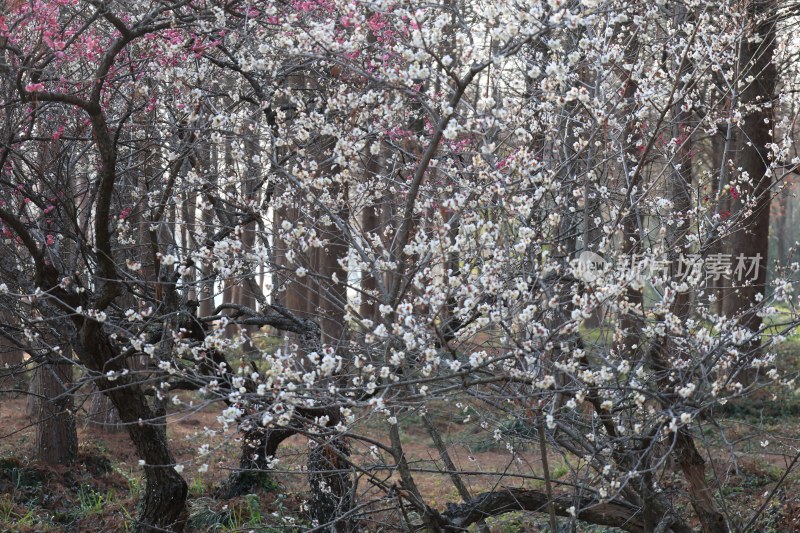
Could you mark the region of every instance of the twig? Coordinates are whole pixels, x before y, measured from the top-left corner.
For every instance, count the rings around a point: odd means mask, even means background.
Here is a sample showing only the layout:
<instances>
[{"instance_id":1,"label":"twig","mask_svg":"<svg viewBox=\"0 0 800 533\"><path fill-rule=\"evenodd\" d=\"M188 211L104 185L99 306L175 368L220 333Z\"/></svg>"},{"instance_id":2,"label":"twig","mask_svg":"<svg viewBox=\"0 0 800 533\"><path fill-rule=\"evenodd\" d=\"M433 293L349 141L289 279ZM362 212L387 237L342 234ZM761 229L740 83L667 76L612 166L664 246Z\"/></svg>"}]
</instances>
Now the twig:
<instances>
[{"instance_id":1,"label":"twig","mask_svg":"<svg viewBox=\"0 0 800 533\"><path fill-rule=\"evenodd\" d=\"M554 506L553 505L553 496L548 463L545 436L545 426L541 412L538 419L538 428L540 451L543 470L543 475L545 482L545 489L548 501L547 506L550 519L551 530L555 533L559 530Z\"/></svg>"},{"instance_id":2,"label":"twig","mask_svg":"<svg viewBox=\"0 0 800 533\"><path fill-rule=\"evenodd\" d=\"M747 523L741 531L746 531L751 527L767 506L786 479L800 458L800 450L794 457L790 464L760 507L753 516Z\"/></svg>"}]
</instances>

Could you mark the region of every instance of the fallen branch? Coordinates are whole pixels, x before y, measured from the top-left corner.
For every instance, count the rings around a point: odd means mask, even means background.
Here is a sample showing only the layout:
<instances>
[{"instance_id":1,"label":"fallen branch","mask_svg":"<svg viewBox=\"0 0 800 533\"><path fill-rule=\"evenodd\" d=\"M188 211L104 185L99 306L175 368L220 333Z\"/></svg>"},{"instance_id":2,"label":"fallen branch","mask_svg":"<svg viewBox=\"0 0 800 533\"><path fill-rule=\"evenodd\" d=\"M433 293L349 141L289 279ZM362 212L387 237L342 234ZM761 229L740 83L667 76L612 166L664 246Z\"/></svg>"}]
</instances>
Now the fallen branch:
<instances>
[{"instance_id":1,"label":"fallen branch","mask_svg":"<svg viewBox=\"0 0 800 533\"><path fill-rule=\"evenodd\" d=\"M460 504L448 504L447 509L442 516L448 524L446 531L462 531L482 519L515 511L548 512L548 503L556 515L568 517L572 516L569 510L575 503L571 496L559 496L550 501L545 493L535 490L516 488L506 488L501 490L481 494L468 503ZM632 533L644 533L644 524L639 509L629 504L617 501L601 503L585 498L576 505L576 518L592 524L616 527Z\"/></svg>"}]
</instances>

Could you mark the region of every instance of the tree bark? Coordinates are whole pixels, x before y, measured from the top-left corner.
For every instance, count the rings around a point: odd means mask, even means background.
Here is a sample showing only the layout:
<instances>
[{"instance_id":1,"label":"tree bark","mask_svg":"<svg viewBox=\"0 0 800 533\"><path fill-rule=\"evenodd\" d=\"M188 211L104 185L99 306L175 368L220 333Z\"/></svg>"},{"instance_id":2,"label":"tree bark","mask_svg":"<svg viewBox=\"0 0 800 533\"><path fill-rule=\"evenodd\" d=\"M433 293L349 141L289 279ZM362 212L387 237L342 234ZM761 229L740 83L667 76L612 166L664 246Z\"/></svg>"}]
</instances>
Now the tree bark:
<instances>
[{"instance_id":1,"label":"tree bark","mask_svg":"<svg viewBox=\"0 0 800 533\"><path fill-rule=\"evenodd\" d=\"M325 248L321 250L318 258L319 288L318 304L320 315L320 323L322 335L322 343L337 348L344 340L347 328L345 321L345 308L347 301L347 292L346 283L348 274L342 263L347 260L348 245L342 233L332 224L323 228L320 233L326 243ZM344 208L335 214L342 220L347 220L348 211ZM346 205L347 191L343 189L344 200L341 205ZM332 195L340 192L338 186Z\"/></svg>"},{"instance_id":2,"label":"tree bark","mask_svg":"<svg viewBox=\"0 0 800 533\"><path fill-rule=\"evenodd\" d=\"M576 509L576 518L591 524L616 527L631 533L646 533L639 509L626 503L613 501L601 503L586 498L576 504L572 496L559 496L550 501L544 492L535 490L516 488L509 488L498 491L483 493L467 503L455 505L449 504L446 511L441 514L446 524L444 531L455 533L464 531L471 525L487 517L496 516L515 511L547 512L549 502L557 516L572 516L569 510L573 505Z\"/></svg>"},{"instance_id":3,"label":"tree bark","mask_svg":"<svg viewBox=\"0 0 800 533\"><path fill-rule=\"evenodd\" d=\"M728 533L729 529L724 516L717 510L713 500L713 494L705 478L706 469L704 460L695 446L694 441L685 428L678 431L675 449L677 461L688 484L690 500L695 511L701 523L702 533Z\"/></svg>"},{"instance_id":4,"label":"tree bark","mask_svg":"<svg viewBox=\"0 0 800 533\"><path fill-rule=\"evenodd\" d=\"M22 365L24 357L23 351L10 340L0 334L0 394L5 390L16 388L21 380L23 370ZM7 324L11 324L11 319L12 313L4 310L0 314L0 322Z\"/></svg>"},{"instance_id":5,"label":"tree bark","mask_svg":"<svg viewBox=\"0 0 800 533\"><path fill-rule=\"evenodd\" d=\"M137 528L138 533L160 533L167 532L181 533L185 525L185 506L188 487L185 481L174 468L174 460L169 449L163 416L151 407L140 385L126 375L112 382L104 378L97 380L98 386L116 407L140 458L145 462L145 488ZM96 372L117 371L125 368L104 334L100 324L87 321L82 324L75 348L79 358L87 367Z\"/></svg>"},{"instance_id":6,"label":"tree bark","mask_svg":"<svg viewBox=\"0 0 800 533\"><path fill-rule=\"evenodd\" d=\"M362 291L359 312L362 318L375 321L379 318L378 311L380 299L377 295L378 283L371 271L365 269L361 273L361 287ZM381 239L382 228L381 217L381 204L378 199L366 205L361 215L362 234L367 235L374 235ZM368 146L364 151L364 157L368 158L364 171L364 179L369 182L375 179L380 167L380 155L372 155ZM367 250L371 250L373 246L367 246Z\"/></svg>"},{"instance_id":7,"label":"tree bark","mask_svg":"<svg viewBox=\"0 0 800 533\"><path fill-rule=\"evenodd\" d=\"M246 431L242 443L239 470L231 474L221 486L218 493L221 498L228 499L251 493L254 488L264 488L271 481L268 460L275 456L279 445L286 439L297 432L292 429L265 429L258 427Z\"/></svg>"},{"instance_id":8,"label":"tree bark","mask_svg":"<svg viewBox=\"0 0 800 533\"><path fill-rule=\"evenodd\" d=\"M116 433L122 431L122 426L120 416L114 404L109 397L104 394L93 384L91 387L91 396L87 417L90 424L95 427L109 433Z\"/></svg>"},{"instance_id":9,"label":"tree bark","mask_svg":"<svg viewBox=\"0 0 800 533\"><path fill-rule=\"evenodd\" d=\"M326 442L309 441L314 447L309 451L308 466L311 489L311 516L319 530L325 533L349 533L355 530L352 521L346 517L346 513L352 508L354 502L353 483L350 474L352 469L347 458L349 454L349 447L344 439L337 436Z\"/></svg>"},{"instance_id":10,"label":"tree bark","mask_svg":"<svg viewBox=\"0 0 800 533\"><path fill-rule=\"evenodd\" d=\"M623 96L625 103L622 109L625 115L625 134L622 158L622 172L625 182L620 184L627 191L622 208L626 210L622 222L621 256L630 262L629 267L633 273L637 268L635 261L642 248L640 229L640 210L636 195L640 188L642 159L645 154L640 154L636 143L641 137L641 129L636 117L636 97L638 90L638 84L633 71L626 71L623 81ZM619 335L615 343L615 349L623 358L635 360L637 352L641 353L640 338L643 322L643 289L627 285L625 292L625 298L628 308L619 315ZM630 40L625 53L626 62L632 65L636 63L639 53L639 41L634 29L629 27Z\"/></svg>"},{"instance_id":11,"label":"tree bark","mask_svg":"<svg viewBox=\"0 0 800 533\"><path fill-rule=\"evenodd\" d=\"M39 396L32 396L37 424L35 441L36 455L39 460L50 465L73 463L77 456L78 441L74 413L74 400L72 395L67 392L72 381L72 367L68 362L61 361L44 364L35 370L32 380L32 389L36 390Z\"/></svg>"},{"instance_id":12,"label":"tree bark","mask_svg":"<svg viewBox=\"0 0 800 533\"><path fill-rule=\"evenodd\" d=\"M774 0L753 0L747 4L753 33L743 40L740 62L744 70L742 77L753 76L753 81L746 83L741 95L742 106L754 106L744 118L737 140L737 167L749 177L740 187L738 200L732 200L731 217L742 217L737 225L738 229L725 240L726 253L731 254L734 265L740 256L758 262L756 275L739 282L732 276L732 288L726 293L722 308L727 317L741 316L740 323L754 333L759 331L762 320L758 314L746 311L764 295L769 245L770 195L771 177L769 173L770 155L767 146L773 142L772 136L775 95L778 77L777 67L772 60L776 44L775 20L776 4ZM751 352L757 350L759 342L756 338L750 347ZM753 376L744 376L748 381Z\"/></svg>"}]
</instances>

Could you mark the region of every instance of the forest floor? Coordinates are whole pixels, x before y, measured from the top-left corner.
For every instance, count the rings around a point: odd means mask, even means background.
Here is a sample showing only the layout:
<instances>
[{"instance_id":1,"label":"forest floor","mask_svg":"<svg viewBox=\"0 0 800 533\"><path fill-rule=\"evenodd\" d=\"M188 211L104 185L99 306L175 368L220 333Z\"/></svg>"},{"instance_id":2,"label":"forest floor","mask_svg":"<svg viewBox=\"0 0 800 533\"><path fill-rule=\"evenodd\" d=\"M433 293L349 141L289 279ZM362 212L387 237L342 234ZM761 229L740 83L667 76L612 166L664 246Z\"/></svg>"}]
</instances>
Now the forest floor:
<instances>
[{"instance_id":1,"label":"forest floor","mask_svg":"<svg viewBox=\"0 0 800 533\"><path fill-rule=\"evenodd\" d=\"M83 423L79 424L79 461L70 467L48 467L33 461L34 421L25 415L26 399L6 397L0 400L0 532L131 532L142 485L142 469L126 431L111 432ZM307 446L305 438L293 437L282 445L273 484L257 489L254 494L226 500L219 498L216 489L238 463L240 444L235 431L210 437L205 429L218 427L218 409L213 407L172 415L167 427L176 461L184 466L183 474L189 485L189 532L228 531L285 532L307 530L308 518L300 511L307 494L303 469ZM766 398L731 407L718 422L725 426L728 443L710 440L708 455L710 481L724 487L716 496L740 523L746 523L783 475L800 443L800 400ZM455 407L432 410L458 468L471 472L541 473L537 450L521 448L513 458L504 445L486 441L486 432L477 434L457 420ZM436 473L438 453L420 421L412 417L400 421L408 458L414 468L433 471L416 475L418 486L433 507L444 509L447 503L461 503L447 476ZM800 532L800 468L790 473L757 522L753 532ZM513 512L489 523L491 533L549 531L544 516ZM498 478L483 474L465 476L472 495L497 487ZM679 506L688 506L678 479L663 481ZM553 478L567 475L569 464L554 454L549 460ZM502 479L501 485L541 488L540 481ZM353 456L367 458L371 451L354 447ZM584 532L616 531L610 528L583 528ZM200 455L201 445L209 443L208 453ZM762 439L771 434L769 444Z\"/></svg>"},{"instance_id":2,"label":"forest floor","mask_svg":"<svg viewBox=\"0 0 800 533\"><path fill-rule=\"evenodd\" d=\"M141 490L142 474L135 451L125 431L112 432L84 423L78 427L79 459L76 466L48 467L33 460L35 431L34 420L26 415L26 397L6 398L0 400L0 531L77 531L125 531L135 513L137 496ZM290 528L290 523L276 524L273 529L257 528L268 513L279 513L302 524L303 518L297 511L306 495L305 475L301 472L307 449L306 438L292 437L281 445L276 476L276 486L257 491L258 501L248 497L225 501L216 499L215 490L237 465L241 443L235 432L209 438L205 428L218 428L218 410L213 407L169 417L168 434L177 463L184 465L183 475L189 484L190 512L202 517L195 522L210 522L189 531L249 531L251 526L258 531L283 531ZM406 452L412 467L434 471L416 475L419 488L433 506L443 509L450 502L459 502L458 493L446 477L435 472L438 454L425 430L413 420L402 420ZM450 447L451 457L458 467L467 471L483 472L530 473L539 467L538 453L523 451L512 459L506 448L489 446L483 441L460 438L462 444ZM474 475L466 479L470 489L475 494L497 487L496 476ZM212 443L207 454L200 456L197 451L204 443ZM462 437L457 428L445 435ZM362 449L352 453L367 456L370 450ZM206 472L197 470L204 464L209 465Z\"/></svg>"}]
</instances>

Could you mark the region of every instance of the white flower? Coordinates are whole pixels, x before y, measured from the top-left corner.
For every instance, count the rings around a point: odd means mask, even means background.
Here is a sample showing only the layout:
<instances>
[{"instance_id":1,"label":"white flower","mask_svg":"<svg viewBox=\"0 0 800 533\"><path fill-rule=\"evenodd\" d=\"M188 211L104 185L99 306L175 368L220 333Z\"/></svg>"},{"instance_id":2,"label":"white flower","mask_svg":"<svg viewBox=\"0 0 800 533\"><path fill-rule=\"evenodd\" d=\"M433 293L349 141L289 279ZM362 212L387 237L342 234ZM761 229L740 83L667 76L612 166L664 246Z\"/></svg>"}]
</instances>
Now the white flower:
<instances>
[{"instance_id":1,"label":"white flower","mask_svg":"<svg viewBox=\"0 0 800 533\"><path fill-rule=\"evenodd\" d=\"M178 473L182 473L184 469L184 466L180 464L178 464L174 466L174 470Z\"/></svg>"},{"instance_id":2,"label":"white flower","mask_svg":"<svg viewBox=\"0 0 800 533\"><path fill-rule=\"evenodd\" d=\"M458 123L454 120L450 120L446 128L443 132L443 136L448 140L453 140L457 138L458 132Z\"/></svg>"},{"instance_id":3,"label":"white flower","mask_svg":"<svg viewBox=\"0 0 800 533\"><path fill-rule=\"evenodd\" d=\"M204 473L208 471L208 469L209 465L204 463L199 467L198 467L197 471L200 473Z\"/></svg>"},{"instance_id":4,"label":"white flower","mask_svg":"<svg viewBox=\"0 0 800 533\"><path fill-rule=\"evenodd\" d=\"M141 270L142 266L140 262L136 261L134 261L128 258L127 260L126 258L126 265L129 270L133 271L137 271Z\"/></svg>"}]
</instances>

